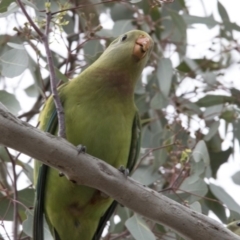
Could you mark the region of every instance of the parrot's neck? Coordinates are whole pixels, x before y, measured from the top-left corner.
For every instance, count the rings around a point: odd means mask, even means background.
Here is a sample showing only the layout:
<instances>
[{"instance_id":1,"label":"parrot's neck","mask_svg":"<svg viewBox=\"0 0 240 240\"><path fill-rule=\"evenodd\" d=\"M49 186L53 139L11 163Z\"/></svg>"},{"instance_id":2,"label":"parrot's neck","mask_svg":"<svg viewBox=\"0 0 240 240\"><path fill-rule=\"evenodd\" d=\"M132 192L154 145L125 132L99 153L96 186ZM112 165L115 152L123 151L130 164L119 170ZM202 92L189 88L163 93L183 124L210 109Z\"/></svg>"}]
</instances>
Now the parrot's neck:
<instances>
[{"instance_id":1,"label":"parrot's neck","mask_svg":"<svg viewBox=\"0 0 240 240\"><path fill-rule=\"evenodd\" d=\"M127 69L116 69L112 70L112 68L108 69L109 68L100 68L102 67L92 65L76 78L75 81L80 83L79 87L85 88L89 90L89 92L95 92L95 94L99 94L103 95L103 93L107 97L113 96L114 97L127 98L133 100L134 92L134 88L137 81L138 80L136 76L132 74L132 72Z\"/></svg>"}]
</instances>

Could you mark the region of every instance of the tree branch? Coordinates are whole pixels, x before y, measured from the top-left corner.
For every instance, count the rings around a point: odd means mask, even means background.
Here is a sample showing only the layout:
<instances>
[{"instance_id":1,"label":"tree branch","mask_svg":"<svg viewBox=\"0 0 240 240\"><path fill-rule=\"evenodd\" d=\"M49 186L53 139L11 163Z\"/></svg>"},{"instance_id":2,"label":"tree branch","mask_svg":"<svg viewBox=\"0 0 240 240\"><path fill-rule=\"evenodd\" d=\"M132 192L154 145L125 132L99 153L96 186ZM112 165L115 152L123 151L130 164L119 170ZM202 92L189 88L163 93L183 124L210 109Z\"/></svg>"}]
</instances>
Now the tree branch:
<instances>
[{"instance_id":1,"label":"tree branch","mask_svg":"<svg viewBox=\"0 0 240 240\"><path fill-rule=\"evenodd\" d=\"M45 48L47 61L49 68L50 80L51 84L51 88L54 101L57 112L58 119L59 129L58 135L64 138L66 138L65 125L64 112L60 98L58 94L57 87L57 80L55 72L54 67L52 56L50 49L48 40L50 31L50 24L52 17L52 13L51 15L50 8L51 4L48 2L50 4L46 5L45 3L46 9L46 19L45 34L40 30L28 14L21 1L22 0L16 0L19 5L25 16L28 20L30 24L34 29L37 33L41 39L43 43Z\"/></svg>"},{"instance_id":2,"label":"tree branch","mask_svg":"<svg viewBox=\"0 0 240 240\"><path fill-rule=\"evenodd\" d=\"M153 190L143 186L129 177L124 176L121 172L109 165L103 161L84 153L78 154L77 148L62 138L45 133L18 119L6 110L7 109L0 103L0 143L6 146L17 150L41 161L45 164L55 168L64 173L67 178L78 184L84 185L98 189L108 195L115 199L121 204L129 208L145 217L172 228L186 239L203 240L207 239L210 240L240 240L240 238L231 232L221 224L210 218L202 214L196 212L162 195Z\"/></svg>"}]
</instances>

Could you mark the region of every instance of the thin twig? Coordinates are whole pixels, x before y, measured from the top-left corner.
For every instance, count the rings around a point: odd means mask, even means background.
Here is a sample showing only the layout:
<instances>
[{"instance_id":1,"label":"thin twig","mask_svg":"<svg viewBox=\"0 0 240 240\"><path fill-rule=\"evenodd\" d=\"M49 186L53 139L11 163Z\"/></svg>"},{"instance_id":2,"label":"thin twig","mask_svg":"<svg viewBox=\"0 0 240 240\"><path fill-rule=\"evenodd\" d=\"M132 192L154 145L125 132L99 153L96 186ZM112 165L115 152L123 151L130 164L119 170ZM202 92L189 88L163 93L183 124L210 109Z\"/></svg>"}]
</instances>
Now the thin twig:
<instances>
[{"instance_id":1,"label":"thin twig","mask_svg":"<svg viewBox=\"0 0 240 240\"><path fill-rule=\"evenodd\" d=\"M28 20L31 25L40 37L43 37L44 34L43 33L37 26L33 21L32 19L28 14L21 1L22 0L17 0L17 2L19 5L25 16Z\"/></svg>"},{"instance_id":2,"label":"thin twig","mask_svg":"<svg viewBox=\"0 0 240 240\"><path fill-rule=\"evenodd\" d=\"M54 69L53 61L51 52L49 47L48 38L50 30L50 24L52 16L51 12L50 12L47 7L46 14L46 21L45 34L42 32L32 20L28 14L21 1L22 0L17 0L18 3L24 14L28 20L32 27L33 27L40 37L44 45L46 53L47 61L49 68L51 87L53 97L57 112L58 119L59 129L58 135L64 138L65 138L66 134L65 133L65 128L64 113L62 105L57 90L57 81Z\"/></svg>"},{"instance_id":3,"label":"thin twig","mask_svg":"<svg viewBox=\"0 0 240 240\"><path fill-rule=\"evenodd\" d=\"M48 12L46 12L46 23L45 34L42 38L42 41L45 47L48 65L49 65L49 69L51 85L51 89L53 97L57 112L58 117L58 121L59 129L58 136L60 136L64 138L66 137L65 129L64 112L61 102L60 98L57 91L57 81L54 69L53 63L52 54L49 47L48 39L50 28L50 22L52 17L50 11Z\"/></svg>"},{"instance_id":4,"label":"thin twig","mask_svg":"<svg viewBox=\"0 0 240 240\"><path fill-rule=\"evenodd\" d=\"M59 13L66 11L69 11L78 9L85 8L91 6L102 4L106 3L119 2L126 2L123 0L104 0L106 1L102 1L97 3L83 4L70 8L64 9L51 13L52 16ZM43 12L45 11L41 11L39 12Z\"/></svg>"},{"instance_id":5,"label":"thin twig","mask_svg":"<svg viewBox=\"0 0 240 240\"><path fill-rule=\"evenodd\" d=\"M173 143L161 146L154 148L149 148L149 150L141 157L139 161L135 166L132 172L132 173L135 172L135 171L146 157L153 152L157 150L158 150L172 146L173 146L177 143L174 142Z\"/></svg>"},{"instance_id":6,"label":"thin twig","mask_svg":"<svg viewBox=\"0 0 240 240\"><path fill-rule=\"evenodd\" d=\"M15 162L17 158L14 160L9 152L7 148L5 148L8 155L12 164L13 178L13 239L16 240L18 239L18 206L17 202L18 200L17 183L16 165L16 162Z\"/></svg>"}]
</instances>

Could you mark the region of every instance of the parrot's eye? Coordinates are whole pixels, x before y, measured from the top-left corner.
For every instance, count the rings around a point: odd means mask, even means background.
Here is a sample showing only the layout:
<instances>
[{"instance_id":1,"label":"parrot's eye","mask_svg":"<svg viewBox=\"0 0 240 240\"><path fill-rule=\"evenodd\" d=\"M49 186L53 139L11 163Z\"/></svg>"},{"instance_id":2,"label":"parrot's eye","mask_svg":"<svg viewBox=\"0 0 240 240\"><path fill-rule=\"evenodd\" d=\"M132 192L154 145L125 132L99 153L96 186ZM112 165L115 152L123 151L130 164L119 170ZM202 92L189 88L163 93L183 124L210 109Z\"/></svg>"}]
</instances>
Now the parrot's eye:
<instances>
[{"instance_id":1,"label":"parrot's eye","mask_svg":"<svg viewBox=\"0 0 240 240\"><path fill-rule=\"evenodd\" d=\"M127 39L127 35L125 34L122 38L121 40L122 42L126 40Z\"/></svg>"}]
</instances>

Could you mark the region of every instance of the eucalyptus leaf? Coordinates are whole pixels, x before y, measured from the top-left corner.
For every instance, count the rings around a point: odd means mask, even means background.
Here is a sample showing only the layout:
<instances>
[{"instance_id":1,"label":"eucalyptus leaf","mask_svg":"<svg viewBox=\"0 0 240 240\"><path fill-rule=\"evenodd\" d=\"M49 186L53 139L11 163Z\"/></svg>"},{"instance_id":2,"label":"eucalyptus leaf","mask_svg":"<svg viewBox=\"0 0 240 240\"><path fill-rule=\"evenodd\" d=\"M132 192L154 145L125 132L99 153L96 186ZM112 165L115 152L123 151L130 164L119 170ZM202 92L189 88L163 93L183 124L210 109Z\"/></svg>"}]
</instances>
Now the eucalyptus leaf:
<instances>
[{"instance_id":1,"label":"eucalyptus leaf","mask_svg":"<svg viewBox=\"0 0 240 240\"><path fill-rule=\"evenodd\" d=\"M203 17L186 14L183 14L183 18L186 23L186 24L190 25L195 24L202 24L206 25L209 29L211 29L217 25L218 23L214 18L212 14L209 16L205 16Z\"/></svg>"},{"instance_id":2,"label":"eucalyptus leaf","mask_svg":"<svg viewBox=\"0 0 240 240\"><path fill-rule=\"evenodd\" d=\"M226 204L226 205L229 209L234 211L236 212L240 212L240 205L226 192L223 188L212 183L210 183L209 186L213 194L221 201Z\"/></svg>"},{"instance_id":3,"label":"eucalyptus leaf","mask_svg":"<svg viewBox=\"0 0 240 240\"><path fill-rule=\"evenodd\" d=\"M118 37L119 35L131 30L132 30L133 26L132 24L132 20L130 19L127 19L123 20L119 20L115 22L113 27L112 32L114 37Z\"/></svg>"},{"instance_id":4,"label":"eucalyptus leaf","mask_svg":"<svg viewBox=\"0 0 240 240\"><path fill-rule=\"evenodd\" d=\"M173 72L172 64L170 59L162 58L158 63L157 71L158 83L159 81L159 86L162 92L165 97L168 97L170 90L172 82Z\"/></svg>"},{"instance_id":5,"label":"eucalyptus leaf","mask_svg":"<svg viewBox=\"0 0 240 240\"><path fill-rule=\"evenodd\" d=\"M199 178L194 175L193 175L189 177L185 179L184 179L183 183L180 185L179 189L180 191L183 190L188 193L189 193L189 197L186 199L184 200L187 200L189 204L191 204L199 200L208 193L208 188L206 184L203 180L204 179Z\"/></svg>"},{"instance_id":6,"label":"eucalyptus leaf","mask_svg":"<svg viewBox=\"0 0 240 240\"><path fill-rule=\"evenodd\" d=\"M209 95L211 94L207 95L202 98L196 102L197 105L201 107L209 107L214 105L218 105L226 103L232 103L236 100L233 97L221 95Z\"/></svg>"},{"instance_id":7,"label":"eucalyptus leaf","mask_svg":"<svg viewBox=\"0 0 240 240\"><path fill-rule=\"evenodd\" d=\"M149 228L144 220L139 215L135 214L125 222L125 226L126 226L128 230L131 234L136 240L147 240L145 239L151 240L155 240L156 238L152 232Z\"/></svg>"},{"instance_id":8,"label":"eucalyptus leaf","mask_svg":"<svg viewBox=\"0 0 240 240\"><path fill-rule=\"evenodd\" d=\"M2 54L4 55L0 56L0 60L2 67L2 74L7 77L12 78L20 75L27 68L29 59L28 56L27 52L25 50L17 49L12 49Z\"/></svg>"},{"instance_id":9,"label":"eucalyptus leaf","mask_svg":"<svg viewBox=\"0 0 240 240\"><path fill-rule=\"evenodd\" d=\"M18 100L16 99L15 95L11 94L4 90L0 90L0 102L8 108L13 114L17 115L19 111L20 109L21 111L21 107Z\"/></svg>"},{"instance_id":10,"label":"eucalyptus leaf","mask_svg":"<svg viewBox=\"0 0 240 240\"><path fill-rule=\"evenodd\" d=\"M209 165L210 161L208 150L204 141L202 140L200 140L197 144L193 151L192 156L193 154L193 159L197 162L201 161L202 159L206 166Z\"/></svg>"},{"instance_id":11,"label":"eucalyptus leaf","mask_svg":"<svg viewBox=\"0 0 240 240\"><path fill-rule=\"evenodd\" d=\"M214 121L216 122L213 122L209 128L209 131L207 135L205 135L204 139L205 141L209 141L218 131L218 130L220 123L219 121Z\"/></svg>"},{"instance_id":12,"label":"eucalyptus leaf","mask_svg":"<svg viewBox=\"0 0 240 240\"><path fill-rule=\"evenodd\" d=\"M238 185L240 185L240 171L239 171L235 173L234 174L232 177L233 182Z\"/></svg>"},{"instance_id":13,"label":"eucalyptus leaf","mask_svg":"<svg viewBox=\"0 0 240 240\"><path fill-rule=\"evenodd\" d=\"M15 1L13 0L2 0L0 3L0 13L6 12L8 10L8 6L13 2Z\"/></svg>"}]
</instances>

